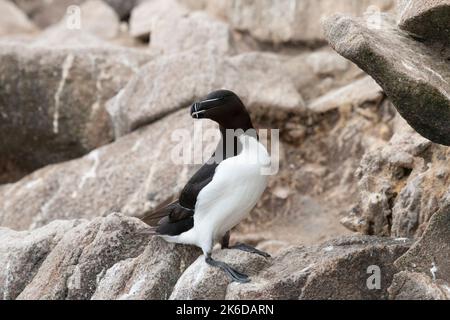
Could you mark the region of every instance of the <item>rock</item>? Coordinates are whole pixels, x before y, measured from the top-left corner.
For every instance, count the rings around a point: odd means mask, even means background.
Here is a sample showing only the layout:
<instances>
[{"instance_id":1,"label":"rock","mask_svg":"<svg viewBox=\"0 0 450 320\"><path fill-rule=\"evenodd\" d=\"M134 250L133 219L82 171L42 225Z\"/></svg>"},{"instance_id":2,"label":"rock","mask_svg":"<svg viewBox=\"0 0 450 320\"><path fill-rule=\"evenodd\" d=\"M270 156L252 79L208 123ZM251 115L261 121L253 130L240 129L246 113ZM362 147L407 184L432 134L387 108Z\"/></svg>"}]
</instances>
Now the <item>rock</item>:
<instances>
[{"instance_id":1,"label":"rock","mask_svg":"<svg viewBox=\"0 0 450 320\"><path fill-rule=\"evenodd\" d=\"M38 27L44 28L49 26L61 20L62 17L68 12L73 12L73 8L77 14L79 7L85 0L32 0L34 1L26 0L13 0L13 2L27 14Z\"/></svg>"},{"instance_id":2,"label":"rock","mask_svg":"<svg viewBox=\"0 0 450 320\"><path fill-rule=\"evenodd\" d=\"M448 167L448 160L450 156L450 148L434 144L419 135L401 118L397 118L394 130L396 132L388 144L368 151L364 156L356 173L360 195L358 204L342 222L352 230L367 234L400 237L421 237L431 217L446 201L444 197L448 189L450 174Z\"/></svg>"},{"instance_id":3,"label":"rock","mask_svg":"<svg viewBox=\"0 0 450 320\"><path fill-rule=\"evenodd\" d=\"M36 27L28 18L22 11L9 1L4 0L0 0L0 11L2 14L2 18L0 21L0 36L2 36L20 33L31 33L37 31Z\"/></svg>"},{"instance_id":4,"label":"rock","mask_svg":"<svg viewBox=\"0 0 450 320\"><path fill-rule=\"evenodd\" d=\"M429 277L421 273L403 271L396 274L393 279L392 284L388 289L389 295L389 299L394 300L450 300L450 287L445 283L441 281L435 282Z\"/></svg>"},{"instance_id":5,"label":"rock","mask_svg":"<svg viewBox=\"0 0 450 320\"><path fill-rule=\"evenodd\" d=\"M18 232L4 228L0 228L0 262L3 267L0 271L0 298L3 300L15 299L24 289L37 273L42 263L67 232L81 223L81 221L72 220L74 221L54 221L43 227L32 232L28 231Z\"/></svg>"},{"instance_id":6,"label":"rock","mask_svg":"<svg viewBox=\"0 0 450 320\"><path fill-rule=\"evenodd\" d=\"M74 48L79 49L98 49L99 47L106 48L114 47L112 45L88 31L83 29L79 30L72 30L67 28L63 22L49 27L42 32L31 41L31 46L36 47L59 49L70 49Z\"/></svg>"},{"instance_id":7,"label":"rock","mask_svg":"<svg viewBox=\"0 0 450 320\"><path fill-rule=\"evenodd\" d=\"M0 225L19 230L40 227L56 219L92 218L102 216L118 210L127 215L140 216L146 212L179 192L201 163L207 160L215 146L218 131L207 131L215 126L210 122L194 122L187 109L167 117L165 121L161 121L137 131L101 148L95 150L79 159L46 167L31 174L18 182L4 186L0 191ZM179 150L186 145L186 139L192 139L195 129L198 135L201 129L204 134L203 144L195 147L206 152L192 159L180 159L175 152L183 151L183 156L191 154L192 150ZM191 140L187 140L187 148L193 148ZM184 160L189 163L184 166Z\"/></svg>"},{"instance_id":8,"label":"rock","mask_svg":"<svg viewBox=\"0 0 450 320\"><path fill-rule=\"evenodd\" d=\"M227 277L220 271L207 265L202 255L185 272L178 281L171 295L170 299L227 299L236 300L261 299L387 299L387 289L396 271L392 264L395 259L408 249L410 241L399 241L374 237L354 236L340 238L320 245L308 247L292 247L273 258L267 259L258 256L232 250L220 251L214 254L215 258L226 262L240 271L249 274L251 278L251 282L244 284L230 283ZM368 278L373 274L367 270L371 266L379 266L381 273L381 290L370 290L367 286Z\"/></svg>"},{"instance_id":9,"label":"rock","mask_svg":"<svg viewBox=\"0 0 450 320\"><path fill-rule=\"evenodd\" d=\"M413 272L421 272L433 278L433 280L440 279L450 283L450 267L448 263L450 256L450 232L449 228L450 218L450 193L447 193L445 200L442 205L441 209L433 215L423 236L401 257L394 264L401 270L405 270Z\"/></svg>"},{"instance_id":10,"label":"rock","mask_svg":"<svg viewBox=\"0 0 450 320\"><path fill-rule=\"evenodd\" d=\"M160 20L152 26L150 46L150 49L160 54L173 54L192 49L207 47L205 50L213 50L220 54L225 54L231 50L230 45L230 39L231 35L228 25L220 21L210 17L207 13L201 12L196 12L179 17L171 15L170 18Z\"/></svg>"},{"instance_id":11,"label":"rock","mask_svg":"<svg viewBox=\"0 0 450 320\"><path fill-rule=\"evenodd\" d=\"M383 98L382 90L372 78L368 77L363 77L365 78L356 81L342 88L334 90L323 96L311 102L308 106L309 109L315 112L326 112L341 106L359 106L368 101L379 101Z\"/></svg>"},{"instance_id":12,"label":"rock","mask_svg":"<svg viewBox=\"0 0 450 320\"><path fill-rule=\"evenodd\" d=\"M141 221L118 214L112 214L104 218L97 218L89 222L85 221L66 232L42 263L37 272L17 298L22 299L66 299L75 300L92 298L94 294L98 296L103 294L111 296L115 292L134 290L139 286L132 281L140 281L139 294L146 298L163 298L165 290L171 291L168 275L176 278L193 259L194 251L189 255L189 248L185 247L181 248L157 238L150 238L145 232L148 227ZM134 269L121 269L122 265L131 263L134 259L153 264L154 268L141 264ZM106 282L113 272L117 275L110 287L106 288ZM163 267L156 268L155 262L167 268L166 273L157 274ZM150 283L146 285L142 280L135 277L146 275ZM139 274L139 268L146 268L147 274ZM162 284L157 282L160 276L168 283ZM148 256L149 250L154 257ZM171 253L164 256L164 252ZM126 287L131 284L131 288Z\"/></svg>"},{"instance_id":13,"label":"rock","mask_svg":"<svg viewBox=\"0 0 450 320\"><path fill-rule=\"evenodd\" d=\"M310 101L326 94L331 90L345 86L354 81L354 79L362 75L362 71L353 64L335 52L330 48L299 54L292 57L282 55L278 55L283 62L286 73L290 75L296 88L302 95L306 101Z\"/></svg>"},{"instance_id":14,"label":"rock","mask_svg":"<svg viewBox=\"0 0 450 320\"><path fill-rule=\"evenodd\" d=\"M0 110L2 121L0 134L3 138L0 143L0 162L12 162L24 172L30 172L45 165L78 157L112 140L109 119L104 107L105 102L117 93L141 64L149 59L148 55L125 49L113 48L69 49L58 49L8 44L2 43L0 47L0 55L3 62L0 67Z\"/></svg>"},{"instance_id":15,"label":"rock","mask_svg":"<svg viewBox=\"0 0 450 320\"><path fill-rule=\"evenodd\" d=\"M168 20L168 23L172 23L176 22L189 12L185 7L181 5L175 0L155 0L153 1L146 1L137 6L131 13L130 20L130 34L134 37L144 39L148 39L156 26L164 20Z\"/></svg>"},{"instance_id":16,"label":"rock","mask_svg":"<svg viewBox=\"0 0 450 320\"><path fill-rule=\"evenodd\" d=\"M147 246L142 254L135 258L128 259L117 263L112 267L106 271L98 283L97 288L91 299L96 300L114 299L129 300L141 300L168 299L178 279L189 265L197 258L201 251L192 247L170 244L159 238L153 238Z\"/></svg>"},{"instance_id":17,"label":"rock","mask_svg":"<svg viewBox=\"0 0 450 320\"><path fill-rule=\"evenodd\" d=\"M119 95L111 101L108 107L108 111L113 121L116 138L126 134L167 114L190 104L195 100L203 97L213 90L224 88L235 91L243 100L247 107L265 107L282 110L294 110L303 108L303 100L294 87L290 78L282 72L280 62L274 55L261 53L250 53L226 58L208 50L201 49L197 51L191 51L175 55L161 57L144 66Z\"/></svg>"},{"instance_id":18,"label":"rock","mask_svg":"<svg viewBox=\"0 0 450 320\"><path fill-rule=\"evenodd\" d=\"M99 37L105 39L112 39L118 36L120 23L119 19L115 11L109 6L104 2L100 0L90 0L83 3L80 8L81 8L82 29L86 30Z\"/></svg>"},{"instance_id":19,"label":"rock","mask_svg":"<svg viewBox=\"0 0 450 320\"><path fill-rule=\"evenodd\" d=\"M345 57L353 61L377 81L394 104L399 112L417 132L434 142L450 146L450 65L444 56L445 52L415 41L397 29L392 18L388 16L377 16L378 22L375 26L363 20L341 15L335 15L327 20L324 24L327 38L334 49Z\"/></svg>"},{"instance_id":20,"label":"rock","mask_svg":"<svg viewBox=\"0 0 450 320\"><path fill-rule=\"evenodd\" d=\"M394 2L390 0L382 0L376 1L370 0L358 1L344 0L340 1L324 0L319 1L315 0L273 1L267 0L260 1L242 0L225 1L221 0L207 1L206 8L212 14L226 18L232 27L238 31L247 32L256 39L263 42L283 43L286 42L308 42L306 43L322 42L325 40L320 26L317 22L323 17L338 12L342 12L359 15L366 11L369 5L374 5L383 10L391 8Z\"/></svg>"},{"instance_id":21,"label":"rock","mask_svg":"<svg viewBox=\"0 0 450 320\"><path fill-rule=\"evenodd\" d=\"M450 26L449 22L450 18L450 0L412 0L405 3L400 14L399 27L413 36L427 40L434 39L443 41L448 44L450 44Z\"/></svg>"}]
</instances>

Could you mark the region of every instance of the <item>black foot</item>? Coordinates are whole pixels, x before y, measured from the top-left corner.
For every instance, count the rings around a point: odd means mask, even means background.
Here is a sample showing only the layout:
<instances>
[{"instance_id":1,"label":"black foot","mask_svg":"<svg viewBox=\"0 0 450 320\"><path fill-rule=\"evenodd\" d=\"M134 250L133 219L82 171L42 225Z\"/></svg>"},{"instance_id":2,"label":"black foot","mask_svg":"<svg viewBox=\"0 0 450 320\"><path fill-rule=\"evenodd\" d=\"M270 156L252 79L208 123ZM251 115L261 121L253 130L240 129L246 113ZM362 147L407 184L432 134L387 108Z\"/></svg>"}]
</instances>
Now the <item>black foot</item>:
<instances>
[{"instance_id":1,"label":"black foot","mask_svg":"<svg viewBox=\"0 0 450 320\"><path fill-rule=\"evenodd\" d=\"M217 267L223 270L230 278L233 281L241 283L245 283L250 282L250 280L248 276L234 269L227 264L223 262L212 259L210 255L205 258L206 263L207 263L212 266Z\"/></svg>"},{"instance_id":2,"label":"black foot","mask_svg":"<svg viewBox=\"0 0 450 320\"><path fill-rule=\"evenodd\" d=\"M229 248L232 249L236 249L251 253L257 254L267 258L271 257L270 254L267 253L259 250L253 247L242 243L239 243L235 245Z\"/></svg>"}]
</instances>

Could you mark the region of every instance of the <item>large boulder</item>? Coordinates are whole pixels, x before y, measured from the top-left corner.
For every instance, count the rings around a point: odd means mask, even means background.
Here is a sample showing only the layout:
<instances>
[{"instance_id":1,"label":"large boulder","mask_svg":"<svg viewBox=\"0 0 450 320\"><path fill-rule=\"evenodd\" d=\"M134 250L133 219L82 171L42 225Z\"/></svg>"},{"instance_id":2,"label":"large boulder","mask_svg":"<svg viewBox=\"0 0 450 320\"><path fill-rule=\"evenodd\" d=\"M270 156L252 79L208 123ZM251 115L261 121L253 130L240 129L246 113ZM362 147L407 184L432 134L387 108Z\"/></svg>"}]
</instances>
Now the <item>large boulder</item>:
<instances>
[{"instance_id":1,"label":"large boulder","mask_svg":"<svg viewBox=\"0 0 450 320\"><path fill-rule=\"evenodd\" d=\"M354 62L374 78L393 102L399 112L417 132L434 142L450 146L450 66L446 51L414 40L403 32L398 30L392 17L383 15L369 16L366 20L353 18L343 15L335 15L324 22L327 38L334 49L347 58Z\"/></svg>"},{"instance_id":2,"label":"large boulder","mask_svg":"<svg viewBox=\"0 0 450 320\"><path fill-rule=\"evenodd\" d=\"M399 20L399 27L410 34L416 37L427 40L433 39L445 41L443 42L450 44L450 0L412 0L405 3L401 9Z\"/></svg>"},{"instance_id":3,"label":"large boulder","mask_svg":"<svg viewBox=\"0 0 450 320\"><path fill-rule=\"evenodd\" d=\"M109 119L105 109L105 103L123 87L141 65L150 59L147 54L120 48L70 48L48 48L41 46L27 46L2 43L0 47L0 55L2 62L0 69L0 113L2 119L0 149L0 162L11 162L26 173L48 164L78 157L112 140L112 136Z\"/></svg>"},{"instance_id":4,"label":"large boulder","mask_svg":"<svg viewBox=\"0 0 450 320\"><path fill-rule=\"evenodd\" d=\"M119 210L128 215L142 215L162 202L177 194L202 162L206 161L212 152L210 141L216 142L218 130L214 130L212 136L208 129L215 128L211 121L198 122L194 125L187 109L172 115L161 121L137 131L101 148L95 150L82 158L46 167L34 172L18 182L3 186L0 190L0 225L20 230L42 226L56 219L91 218L106 215L113 211ZM182 159L175 158L186 138L191 144L194 134L203 130L204 140L199 150L204 149L204 156L188 159L186 166ZM184 150L184 156L193 150ZM195 147L189 144L189 148Z\"/></svg>"},{"instance_id":5,"label":"large boulder","mask_svg":"<svg viewBox=\"0 0 450 320\"><path fill-rule=\"evenodd\" d=\"M244 284L231 283L224 273L207 265L202 256L185 271L176 284L170 298L175 299L230 299L235 300L258 299L300 299L311 300L334 299L386 299L388 295L387 290L396 271L393 263L410 245L410 241L367 237L354 236L341 238L319 245L308 247L293 247L286 249L274 258L268 259L246 253L229 250L220 251L213 255L216 259L227 262L238 270L250 274L251 282ZM374 271L381 275L378 290L371 287L375 280L369 279Z\"/></svg>"},{"instance_id":6,"label":"large boulder","mask_svg":"<svg viewBox=\"0 0 450 320\"><path fill-rule=\"evenodd\" d=\"M0 0L0 11L2 15L2 19L0 21L0 36L22 33L31 33L37 31L36 27L22 11L9 1L5 0Z\"/></svg>"},{"instance_id":7,"label":"large boulder","mask_svg":"<svg viewBox=\"0 0 450 320\"><path fill-rule=\"evenodd\" d=\"M288 42L304 42L311 43L324 42L325 39L319 24L317 22L323 17L334 13L341 12L359 15L365 12L370 5L374 5L379 10L385 10L391 8L393 4L393 0L365 0L361 1L343 0L339 1L327 0L296 0L292 1L288 0L277 1L265 0L258 1L246 0L233 0L229 1L219 0L214 0L205 2L203 7L214 15L222 17L228 20L231 26L238 31L247 32L256 39L263 42L281 43ZM192 1L187 0L183 0L187 5L192 4ZM198 8L198 4L194 5Z\"/></svg>"},{"instance_id":8,"label":"large boulder","mask_svg":"<svg viewBox=\"0 0 450 320\"><path fill-rule=\"evenodd\" d=\"M206 96L209 92L222 88L235 91L249 108L262 107L291 111L299 110L304 107L302 98L295 88L290 77L283 72L282 65L278 58L274 55L261 53L249 53L231 57L224 57L213 50L202 48L201 49L168 56L163 56L145 65L127 85L108 105L108 111L114 123L114 130L116 137L124 135L169 113L186 106L196 99Z\"/></svg>"},{"instance_id":9,"label":"large boulder","mask_svg":"<svg viewBox=\"0 0 450 320\"><path fill-rule=\"evenodd\" d=\"M43 256L34 273L27 276L26 280L13 277L9 277L9 287L14 287L16 280L21 286L22 290L16 299L67 299L114 298L125 298L126 294L135 299L139 297L131 294L136 291L142 298L164 299L171 291L176 280L188 265L195 259L199 252L190 248L169 244L158 238L150 238L146 233L148 226L136 219L125 217L119 214L112 214L107 217L94 219L90 222L86 221L78 221L57 240L50 252ZM21 245L24 249L15 251L24 257L23 263L32 259L33 252L27 248L35 246L39 239L33 237L41 230L36 230L28 235L27 240L17 239L4 247ZM11 257L1 258L3 263L7 264L11 261ZM138 261L137 265L132 264L134 260Z\"/></svg>"},{"instance_id":10,"label":"large boulder","mask_svg":"<svg viewBox=\"0 0 450 320\"><path fill-rule=\"evenodd\" d=\"M44 227L32 232L25 231L21 232L14 231L6 228L0 228L0 262L3 267L0 271L0 299L4 300L15 299L31 281L38 271L42 263L68 231L83 222L78 220L66 221L53 221Z\"/></svg>"},{"instance_id":11,"label":"large boulder","mask_svg":"<svg viewBox=\"0 0 450 320\"><path fill-rule=\"evenodd\" d=\"M130 32L131 36L145 40L150 38L151 35L157 26L165 20L169 23L178 23L179 18L180 19L190 11L175 0L155 0L151 1L144 1L132 10L129 23L130 25Z\"/></svg>"},{"instance_id":12,"label":"large boulder","mask_svg":"<svg viewBox=\"0 0 450 320\"><path fill-rule=\"evenodd\" d=\"M450 174L448 166L448 160L450 156L450 148L434 144L419 135L402 118L397 118L394 127L395 134L388 143L371 150L365 154L356 173L360 194L358 203L343 221L346 226L352 230L368 234L402 237L421 237L432 215L437 212L445 200Z\"/></svg>"}]
</instances>

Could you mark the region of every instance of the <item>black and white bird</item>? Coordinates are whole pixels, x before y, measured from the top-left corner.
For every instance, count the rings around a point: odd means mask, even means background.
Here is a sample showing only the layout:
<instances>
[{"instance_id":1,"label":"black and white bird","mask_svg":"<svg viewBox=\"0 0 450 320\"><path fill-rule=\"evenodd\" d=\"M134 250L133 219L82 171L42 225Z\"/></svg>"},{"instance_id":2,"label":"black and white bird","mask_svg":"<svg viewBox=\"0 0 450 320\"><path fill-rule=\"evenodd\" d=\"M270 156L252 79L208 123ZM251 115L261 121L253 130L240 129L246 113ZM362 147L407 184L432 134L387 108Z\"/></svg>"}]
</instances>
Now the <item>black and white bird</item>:
<instances>
[{"instance_id":1,"label":"black and white bird","mask_svg":"<svg viewBox=\"0 0 450 320\"><path fill-rule=\"evenodd\" d=\"M205 255L205 261L210 265L221 268L230 276L233 281L242 282L249 282L248 276L234 269L224 262L215 260L211 257L212 249L216 242L220 242L223 248L238 249L268 257L271 257L266 253L244 244L239 244L229 247L230 230L246 217L260 198L267 185L267 175L263 174L262 168L270 164L270 157L264 145L260 143L247 110L238 96L231 91L220 90L210 93L204 100L194 103L191 107L191 116L195 119L209 119L218 122L221 134L221 140L210 160L205 163L192 177L186 185L177 200L146 215L142 220L151 226L157 224L152 229L154 233L169 242L199 246ZM229 130L233 130L235 134L230 138Z\"/></svg>"}]
</instances>

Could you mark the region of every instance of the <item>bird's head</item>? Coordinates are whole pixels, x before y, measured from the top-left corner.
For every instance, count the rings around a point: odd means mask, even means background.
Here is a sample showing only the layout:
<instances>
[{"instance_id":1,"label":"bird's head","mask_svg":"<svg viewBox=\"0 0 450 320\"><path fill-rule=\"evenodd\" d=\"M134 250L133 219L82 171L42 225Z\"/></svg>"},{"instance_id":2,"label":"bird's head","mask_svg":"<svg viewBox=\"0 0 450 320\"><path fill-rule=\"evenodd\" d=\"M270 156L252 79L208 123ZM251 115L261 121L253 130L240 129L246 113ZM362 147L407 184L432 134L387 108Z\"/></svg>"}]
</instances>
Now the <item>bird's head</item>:
<instances>
[{"instance_id":1,"label":"bird's head","mask_svg":"<svg viewBox=\"0 0 450 320\"><path fill-rule=\"evenodd\" d=\"M244 105L238 96L231 91L225 90L219 90L210 93L203 99L193 104L190 108L191 116L195 119L209 119L215 121L224 129L241 129L245 131L253 128L253 126L249 115Z\"/></svg>"}]
</instances>

